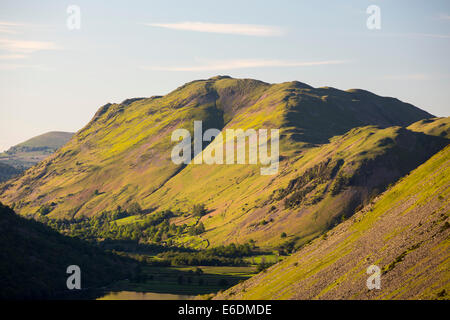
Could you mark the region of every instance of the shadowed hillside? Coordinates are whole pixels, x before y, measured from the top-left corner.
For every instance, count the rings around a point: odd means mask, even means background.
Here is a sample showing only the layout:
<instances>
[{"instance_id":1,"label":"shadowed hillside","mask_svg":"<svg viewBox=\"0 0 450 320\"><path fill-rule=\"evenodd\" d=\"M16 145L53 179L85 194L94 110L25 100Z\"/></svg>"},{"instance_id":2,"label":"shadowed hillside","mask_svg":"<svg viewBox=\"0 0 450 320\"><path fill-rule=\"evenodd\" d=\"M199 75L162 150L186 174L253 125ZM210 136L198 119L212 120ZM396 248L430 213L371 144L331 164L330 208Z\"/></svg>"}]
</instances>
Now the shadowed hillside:
<instances>
[{"instance_id":1,"label":"shadowed hillside","mask_svg":"<svg viewBox=\"0 0 450 320\"><path fill-rule=\"evenodd\" d=\"M247 281L220 294L215 298L240 299L448 299L450 284L449 274L450 264L449 236L450 156L450 147L447 147L400 181L352 217L331 230L325 235L302 248L296 253ZM377 265L381 270L381 289L367 290L366 281L369 276L365 270L371 265Z\"/></svg>"},{"instance_id":2,"label":"shadowed hillside","mask_svg":"<svg viewBox=\"0 0 450 320\"><path fill-rule=\"evenodd\" d=\"M7 180L19 174L20 172L21 171L17 169L12 166L5 164L0 162L0 182L6 181Z\"/></svg>"},{"instance_id":3,"label":"shadowed hillside","mask_svg":"<svg viewBox=\"0 0 450 320\"><path fill-rule=\"evenodd\" d=\"M71 265L78 265L81 270L81 289L96 288L109 284L113 281L126 278L133 272L137 263L129 259L106 253L93 245L87 243L80 240L64 236L52 229L38 222L25 219L17 215L8 207L0 203L0 299L32 299L69 298L73 296L80 298L87 298L78 292L71 292L67 289L66 282L68 275L65 270Z\"/></svg>"}]
</instances>

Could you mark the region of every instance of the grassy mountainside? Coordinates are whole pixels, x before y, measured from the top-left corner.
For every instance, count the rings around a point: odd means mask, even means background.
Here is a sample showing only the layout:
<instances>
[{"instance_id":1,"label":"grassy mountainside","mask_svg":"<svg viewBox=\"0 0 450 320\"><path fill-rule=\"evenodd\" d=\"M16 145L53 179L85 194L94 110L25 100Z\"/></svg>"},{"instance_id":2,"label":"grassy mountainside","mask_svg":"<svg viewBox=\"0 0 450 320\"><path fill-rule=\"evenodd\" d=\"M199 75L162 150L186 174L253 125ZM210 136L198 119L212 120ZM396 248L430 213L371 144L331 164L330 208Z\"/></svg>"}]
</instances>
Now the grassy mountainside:
<instances>
[{"instance_id":1,"label":"grassy mountainside","mask_svg":"<svg viewBox=\"0 0 450 320\"><path fill-rule=\"evenodd\" d=\"M193 203L205 203L212 211L201 219L207 230L202 236L212 243L257 241L261 245L281 245L283 250L289 250L313 238L328 229L341 220L352 215L357 208L367 203L390 184L422 163L448 143L446 140L412 132L400 127L393 127L382 129L375 127L355 128L342 136L335 137L329 144L305 150L299 157L292 157L281 165L279 176L261 176L257 170L248 166L228 166L190 165L149 197L148 206L156 206L158 202L167 208L176 206L187 211ZM283 239L279 236L284 232L289 236Z\"/></svg>"},{"instance_id":2,"label":"grassy mountainside","mask_svg":"<svg viewBox=\"0 0 450 320\"><path fill-rule=\"evenodd\" d=\"M21 171L30 167L46 158L70 140L74 133L66 132L48 132L30 139L12 147L5 152L0 154L0 162L12 166Z\"/></svg>"},{"instance_id":3,"label":"grassy mountainside","mask_svg":"<svg viewBox=\"0 0 450 320\"><path fill-rule=\"evenodd\" d=\"M303 247L296 253L247 281L220 294L215 298L240 299L441 299L448 299L450 290L450 270L449 226L450 198L450 146L441 151L396 184L351 218L335 227L324 236ZM372 264L379 266L382 271L380 290L368 290L366 286L367 275L365 270Z\"/></svg>"},{"instance_id":4,"label":"grassy mountainside","mask_svg":"<svg viewBox=\"0 0 450 320\"><path fill-rule=\"evenodd\" d=\"M450 139L450 117L439 118L425 119L417 122L409 126L408 129L413 131L420 132L424 133L428 135L438 136Z\"/></svg>"},{"instance_id":5,"label":"grassy mountainside","mask_svg":"<svg viewBox=\"0 0 450 320\"><path fill-rule=\"evenodd\" d=\"M77 239L64 236L50 228L38 222L26 219L15 214L13 210L0 203L0 299L42 299L71 297L66 285L67 276L66 270L69 265L78 265L81 270L81 285L83 289L102 286L116 280L123 279L129 276L134 270L136 263L128 259L107 253L92 245Z\"/></svg>"},{"instance_id":6,"label":"grassy mountainside","mask_svg":"<svg viewBox=\"0 0 450 320\"><path fill-rule=\"evenodd\" d=\"M51 218L68 218L97 215L104 211L114 210L119 206L126 209L137 201L144 210L156 209L190 213L194 204L204 203L210 212L201 219L207 231L196 239L211 245L253 239L264 245L280 244L280 232L286 231L290 243L282 244L289 247L312 238L334 224L343 215L347 216L385 187L427 159L447 143L445 138L430 136L401 128L431 115L411 105L392 98L381 97L359 89L343 91L328 87L314 88L299 82L269 84L256 80L215 77L210 79L191 82L163 97L130 99L118 104L108 104L100 108L89 124L81 130L63 147L41 163L25 172L23 176L0 186L0 199L13 206L20 214L35 215L43 205L50 210L44 210ZM193 133L193 120L203 120L203 131L209 128L224 130L230 128L279 128L281 161L278 175L261 177L258 165L174 165L169 157L174 144L170 140L172 130L184 127ZM187 222L181 218L173 221Z\"/></svg>"}]
</instances>

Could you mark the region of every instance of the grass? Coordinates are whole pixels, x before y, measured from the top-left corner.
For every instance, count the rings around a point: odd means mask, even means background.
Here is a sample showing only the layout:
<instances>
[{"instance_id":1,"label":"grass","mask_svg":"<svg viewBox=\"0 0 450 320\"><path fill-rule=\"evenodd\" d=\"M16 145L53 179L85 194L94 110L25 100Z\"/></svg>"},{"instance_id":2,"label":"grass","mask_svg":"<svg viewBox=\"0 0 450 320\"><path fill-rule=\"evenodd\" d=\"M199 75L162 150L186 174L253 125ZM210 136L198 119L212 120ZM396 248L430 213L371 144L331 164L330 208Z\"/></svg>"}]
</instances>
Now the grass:
<instances>
[{"instance_id":1,"label":"grass","mask_svg":"<svg viewBox=\"0 0 450 320\"><path fill-rule=\"evenodd\" d=\"M259 255L251 257L247 257L243 260L254 265L263 263L263 262L272 264L278 262L280 259L277 255L273 254L262 254L264 255Z\"/></svg>"},{"instance_id":2,"label":"grass","mask_svg":"<svg viewBox=\"0 0 450 320\"><path fill-rule=\"evenodd\" d=\"M153 292L160 293L167 293L183 295L195 295L212 293L223 290L251 277L255 272L255 267L223 267L202 266L198 267L166 267L162 268L156 267L144 267L142 272L146 279L138 282L127 279L116 282L104 290L119 291ZM195 272L197 268L201 269L203 273L199 274Z\"/></svg>"},{"instance_id":3,"label":"grass","mask_svg":"<svg viewBox=\"0 0 450 320\"><path fill-rule=\"evenodd\" d=\"M450 124L448 118L439 118L427 119L419 121L409 126L408 129L413 131L422 132L428 135L431 135L443 137L450 139Z\"/></svg>"},{"instance_id":4,"label":"grass","mask_svg":"<svg viewBox=\"0 0 450 320\"><path fill-rule=\"evenodd\" d=\"M114 223L118 225L119 226L128 224L133 223L143 222L144 220L139 216L134 215L136 216L131 216L115 220L114 219Z\"/></svg>"}]
</instances>

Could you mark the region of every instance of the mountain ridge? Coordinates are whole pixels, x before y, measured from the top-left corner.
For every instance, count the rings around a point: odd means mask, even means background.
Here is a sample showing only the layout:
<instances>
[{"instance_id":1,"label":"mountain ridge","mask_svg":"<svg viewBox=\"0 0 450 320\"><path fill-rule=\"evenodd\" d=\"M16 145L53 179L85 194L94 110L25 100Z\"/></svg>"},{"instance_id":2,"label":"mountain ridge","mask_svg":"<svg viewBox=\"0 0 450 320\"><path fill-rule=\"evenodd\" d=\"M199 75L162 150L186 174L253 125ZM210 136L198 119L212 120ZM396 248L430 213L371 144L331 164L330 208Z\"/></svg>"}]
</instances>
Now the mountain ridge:
<instances>
[{"instance_id":1,"label":"mountain ridge","mask_svg":"<svg viewBox=\"0 0 450 320\"><path fill-rule=\"evenodd\" d=\"M296 235L304 225L299 220L311 227L315 212L304 214L318 206L319 227L303 236L303 241L316 235L341 215L341 211L322 216L327 204L348 206L347 215L370 196L371 190L364 191L365 196L354 203L348 190L356 194L358 187L343 186L336 196L329 191L339 180L346 179L346 171L354 172L375 149L379 155L387 154L395 171L402 156L395 147L399 142L414 164L411 168L423 162L446 143L445 137L422 136L406 129L395 129L394 126L406 127L419 120L433 117L429 113L394 98L387 98L355 89L348 92L332 88L314 88L299 82L268 84L257 80L221 77L190 82L163 96L125 100L123 104L108 104L99 109L91 121L63 147L41 163L25 172L23 176L0 186L0 200L13 205L15 210L24 215L36 215L42 206L50 206L49 218L69 218L94 215L119 207L126 208L136 201L145 209L169 209L189 213L193 205L204 202L211 212L201 219L207 229L204 237L212 243L249 240L252 223L261 235L257 241L273 244L279 242L277 234L283 225L297 225L297 230L290 230ZM280 173L273 177L261 177L258 173L259 166L175 165L170 161L170 151L174 144L170 140L172 130L185 127L192 135L194 120L202 120L204 129L215 128L222 130L233 128L280 128ZM274 204L276 212L271 211L268 191L275 191L297 176L296 171L312 170L332 152L340 135L343 156L352 156L355 163L345 163L340 174L320 183L320 176L295 190L300 198L312 199L317 192L317 204L303 206L304 212L295 207L283 209L283 197ZM239 219L251 220L241 225L244 236L232 235ZM424 152L416 154L407 150L410 142ZM389 184L402 175L395 173L382 183ZM280 219L256 226L276 214ZM361 147L361 143L368 139L373 145ZM362 149L357 152L346 152L358 146ZM338 161L341 156L336 154L333 161ZM265 240L263 234L271 236Z\"/></svg>"}]
</instances>

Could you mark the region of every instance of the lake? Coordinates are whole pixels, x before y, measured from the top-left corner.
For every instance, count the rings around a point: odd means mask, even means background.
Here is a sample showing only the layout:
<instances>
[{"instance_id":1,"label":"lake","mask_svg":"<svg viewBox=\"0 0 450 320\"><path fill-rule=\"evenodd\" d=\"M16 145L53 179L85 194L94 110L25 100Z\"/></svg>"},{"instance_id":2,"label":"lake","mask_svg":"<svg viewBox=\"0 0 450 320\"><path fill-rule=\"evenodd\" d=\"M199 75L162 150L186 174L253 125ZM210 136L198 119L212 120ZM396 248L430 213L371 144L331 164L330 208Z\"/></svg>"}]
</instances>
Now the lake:
<instances>
[{"instance_id":1,"label":"lake","mask_svg":"<svg viewBox=\"0 0 450 320\"><path fill-rule=\"evenodd\" d=\"M196 296L160 293L148 292L121 291L116 292L109 292L102 297L96 299L98 300L189 300L194 298Z\"/></svg>"}]
</instances>

